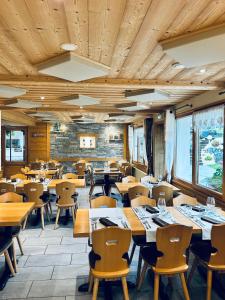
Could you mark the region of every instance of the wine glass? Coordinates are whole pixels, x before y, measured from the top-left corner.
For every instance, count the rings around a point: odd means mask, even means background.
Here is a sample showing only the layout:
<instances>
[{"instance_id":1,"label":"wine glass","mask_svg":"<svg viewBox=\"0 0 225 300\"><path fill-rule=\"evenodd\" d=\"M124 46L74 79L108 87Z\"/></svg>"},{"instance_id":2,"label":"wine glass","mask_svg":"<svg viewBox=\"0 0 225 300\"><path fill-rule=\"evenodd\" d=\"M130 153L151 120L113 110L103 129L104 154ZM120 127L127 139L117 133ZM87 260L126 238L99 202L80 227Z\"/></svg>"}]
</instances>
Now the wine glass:
<instances>
[{"instance_id":1,"label":"wine glass","mask_svg":"<svg viewBox=\"0 0 225 300\"><path fill-rule=\"evenodd\" d=\"M162 182L163 176L160 174L158 177L158 181L159 183Z\"/></svg>"},{"instance_id":2,"label":"wine glass","mask_svg":"<svg viewBox=\"0 0 225 300\"><path fill-rule=\"evenodd\" d=\"M213 197L207 197L207 199L206 203L207 207L210 211L211 208L213 210L215 207L215 198Z\"/></svg>"}]
</instances>

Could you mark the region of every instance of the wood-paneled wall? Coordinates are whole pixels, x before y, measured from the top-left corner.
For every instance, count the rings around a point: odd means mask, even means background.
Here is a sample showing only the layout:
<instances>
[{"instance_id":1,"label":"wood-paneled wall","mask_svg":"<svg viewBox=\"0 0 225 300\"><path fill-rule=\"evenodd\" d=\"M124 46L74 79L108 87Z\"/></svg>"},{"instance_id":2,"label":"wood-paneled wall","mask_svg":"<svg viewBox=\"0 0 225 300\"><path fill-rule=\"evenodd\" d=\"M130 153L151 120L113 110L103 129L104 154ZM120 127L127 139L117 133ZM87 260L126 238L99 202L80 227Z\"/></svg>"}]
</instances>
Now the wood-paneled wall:
<instances>
[{"instance_id":1,"label":"wood-paneled wall","mask_svg":"<svg viewBox=\"0 0 225 300\"><path fill-rule=\"evenodd\" d=\"M36 160L37 159L48 161L50 158L50 125L45 123L37 123L36 126L28 127L28 162L31 162Z\"/></svg>"}]
</instances>

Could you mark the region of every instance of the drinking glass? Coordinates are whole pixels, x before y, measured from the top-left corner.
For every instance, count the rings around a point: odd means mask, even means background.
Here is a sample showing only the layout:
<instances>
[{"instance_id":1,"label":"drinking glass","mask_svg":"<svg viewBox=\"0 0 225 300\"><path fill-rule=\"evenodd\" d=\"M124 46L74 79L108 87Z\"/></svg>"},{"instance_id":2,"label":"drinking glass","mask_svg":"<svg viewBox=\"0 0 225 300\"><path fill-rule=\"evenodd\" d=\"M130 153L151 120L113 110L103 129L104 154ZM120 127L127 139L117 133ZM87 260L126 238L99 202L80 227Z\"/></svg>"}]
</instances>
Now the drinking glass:
<instances>
[{"instance_id":1,"label":"drinking glass","mask_svg":"<svg viewBox=\"0 0 225 300\"><path fill-rule=\"evenodd\" d=\"M207 199L206 204L209 210L212 209L216 208L215 207L215 198L213 197L207 197Z\"/></svg>"},{"instance_id":2,"label":"drinking glass","mask_svg":"<svg viewBox=\"0 0 225 300\"><path fill-rule=\"evenodd\" d=\"M162 182L163 176L161 175L158 176L158 181L159 183Z\"/></svg>"},{"instance_id":3,"label":"drinking glass","mask_svg":"<svg viewBox=\"0 0 225 300\"><path fill-rule=\"evenodd\" d=\"M165 198L160 197L159 196L158 201L157 207L158 206L160 212L162 212L166 210L166 203Z\"/></svg>"}]
</instances>

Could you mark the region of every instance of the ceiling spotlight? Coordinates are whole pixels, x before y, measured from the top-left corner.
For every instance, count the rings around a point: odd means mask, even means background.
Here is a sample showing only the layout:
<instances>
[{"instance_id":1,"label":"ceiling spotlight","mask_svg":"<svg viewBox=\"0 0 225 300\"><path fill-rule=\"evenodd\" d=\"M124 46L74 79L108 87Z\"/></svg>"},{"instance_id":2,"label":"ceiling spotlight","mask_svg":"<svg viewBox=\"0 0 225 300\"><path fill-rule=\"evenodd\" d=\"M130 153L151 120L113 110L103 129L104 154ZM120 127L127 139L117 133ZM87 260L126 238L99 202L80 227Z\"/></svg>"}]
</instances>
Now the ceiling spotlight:
<instances>
[{"instance_id":1,"label":"ceiling spotlight","mask_svg":"<svg viewBox=\"0 0 225 300\"><path fill-rule=\"evenodd\" d=\"M182 69L186 67L182 64L178 62L176 62L172 64L172 67L175 69Z\"/></svg>"},{"instance_id":2,"label":"ceiling spotlight","mask_svg":"<svg viewBox=\"0 0 225 300\"><path fill-rule=\"evenodd\" d=\"M199 69L201 70L198 72L202 74L206 72L206 69L202 68L204 69Z\"/></svg>"},{"instance_id":3,"label":"ceiling spotlight","mask_svg":"<svg viewBox=\"0 0 225 300\"><path fill-rule=\"evenodd\" d=\"M83 109L83 106L80 106L80 109Z\"/></svg>"},{"instance_id":4,"label":"ceiling spotlight","mask_svg":"<svg viewBox=\"0 0 225 300\"><path fill-rule=\"evenodd\" d=\"M40 99L43 100L46 98L44 96L40 96Z\"/></svg>"},{"instance_id":5,"label":"ceiling spotlight","mask_svg":"<svg viewBox=\"0 0 225 300\"><path fill-rule=\"evenodd\" d=\"M64 43L60 45L60 48L66 51L74 51L79 47L77 45L70 43Z\"/></svg>"},{"instance_id":6,"label":"ceiling spotlight","mask_svg":"<svg viewBox=\"0 0 225 300\"><path fill-rule=\"evenodd\" d=\"M157 115L157 119L160 120L162 119L162 114L158 113Z\"/></svg>"},{"instance_id":7,"label":"ceiling spotlight","mask_svg":"<svg viewBox=\"0 0 225 300\"><path fill-rule=\"evenodd\" d=\"M86 116L82 116L82 119L86 118L84 117Z\"/></svg>"}]
</instances>

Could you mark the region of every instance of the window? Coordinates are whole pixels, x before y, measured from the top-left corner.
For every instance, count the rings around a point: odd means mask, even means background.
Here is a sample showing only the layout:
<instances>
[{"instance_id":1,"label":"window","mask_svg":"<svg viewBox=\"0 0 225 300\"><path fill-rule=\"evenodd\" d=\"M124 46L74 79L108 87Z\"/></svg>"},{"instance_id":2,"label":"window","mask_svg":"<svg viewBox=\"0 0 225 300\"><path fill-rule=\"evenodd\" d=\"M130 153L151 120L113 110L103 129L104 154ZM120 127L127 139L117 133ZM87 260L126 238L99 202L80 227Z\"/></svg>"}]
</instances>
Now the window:
<instances>
[{"instance_id":1,"label":"window","mask_svg":"<svg viewBox=\"0 0 225 300\"><path fill-rule=\"evenodd\" d=\"M175 176L186 181L191 182L192 182L192 115L188 116L177 119L176 124L176 151L175 172Z\"/></svg>"},{"instance_id":2,"label":"window","mask_svg":"<svg viewBox=\"0 0 225 300\"><path fill-rule=\"evenodd\" d=\"M136 161L142 163L144 162L144 129L143 127L139 127L134 129L134 151L133 155L134 161Z\"/></svg>"},{"instance_id":3,"label":"window","mask_svg":"<svg viewBox=\"0 0 225 300\"><path fill-rule=\"evenodd\" d=\"M222 192L223 172L223 153L224 119L224 106L220 106L212 108L196 113L194 116L194 120L196 136L196 153L197 165L196 170L197 180L197 184L207 188L218 192Z\"/></svg>"},{"instance_id":4,"label":"window","mask_svg":"<svg viewBox=\"0 0 225 300\"><path fill-rule=\"evenodd\" d=\"M8 127L5 131L5 160L9 162L21 162L26 160L25 157L25 153L26 145L25 140L26 142L25 135L25 130L23 129L8 129Z\"/></svg>"}]
</instances>

